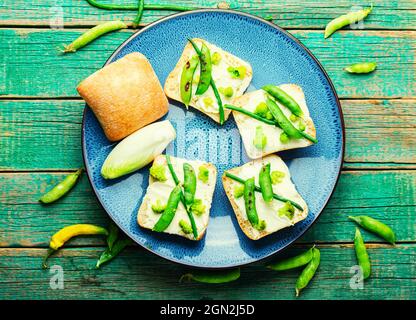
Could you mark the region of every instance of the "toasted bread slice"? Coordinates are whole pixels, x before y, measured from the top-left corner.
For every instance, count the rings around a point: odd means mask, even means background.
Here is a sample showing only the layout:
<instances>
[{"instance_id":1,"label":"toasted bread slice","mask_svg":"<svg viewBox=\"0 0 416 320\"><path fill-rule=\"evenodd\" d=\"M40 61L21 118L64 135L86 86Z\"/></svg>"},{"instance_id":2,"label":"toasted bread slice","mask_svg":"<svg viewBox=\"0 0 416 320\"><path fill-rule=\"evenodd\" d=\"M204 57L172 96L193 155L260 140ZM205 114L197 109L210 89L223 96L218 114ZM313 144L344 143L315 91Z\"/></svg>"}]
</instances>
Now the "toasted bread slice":
<instances>
[{"instance_id":1,"label":"toasted bread slice","mask_svg":"<svg viewBox=\"0 0 416 320\"><path fill-rule=\"evenodd\" d=\"M198 232L198 238L195 239L192 233L187 234L183 232L179 224L180 220L184 220L190 224L190 221L186 211L184 205L180 202L174 217L168 228L164 231L165 233L174 234L187 238L191 240L200 240L203 236L208 226L210 210L217 177L217 170L213 164L197 160L192 161L179 158L171 157L172 165L180 181L184 182L183 163L188 163L193 167L197 176L197 183L195 199L200 199L205 209L202 214L193 213ZM153 165L161 165L165 167L165 175L167 180L162 182L155 179L150 175L149 178L149 185L138 212L137 220L139 225L144 228L152 229L161 216L161 213L155 213L151 208L158 200L163 204L167 203L169 196L175 185L175 183L168 168L165 155L160 155L154 159ZM207 182L203 182L198 178L198 174L200 166L204 166L208 171L208 178Z\"/></svg>"},{"instance_id":2,"label":"toasted bread slice","mask_svg":"<svg viewBox=\"0 0 416 320\"><path fill-rule=\"evenodd\" d=\"M280 182L273 185L273 192L299 204L304 209L302 211L294 207L294 212L293 217L279 214L279 210L287 204L275 199L270 204L264 201L260 192L255 192L255 199L257 212L260 220L264 220L266 224L264 230L259 230L253 227L249 221L246 214L244 196L238 198L234 195L235 187L239 187L243 185L223 175L222 179L224 188L232 206L240 226L244 233L252 240L257 240L284 228L291 226L306 218L308 214L308 207L306 203L297 191L291 179L289 170L281 158L276 155L271 155L261 159L255 160L247 163L242 166L227 170L231 173L245 180L254 177L257 186L259 186L258 178L261 167L267 163L271 163L271 172L278 171L284 174Z\"/></svg>"},{"instance_id":3,"label":"toasted bread slice","mask_svg":"<svg viewBox=\"0 0 416 320\"><path fill-rule=\"evenodd\" d=\"M292 149L306 147L314 144L305 138L296 140L291 138L287 143L280 142L280 134L284 131L276 126L267 124L252 118L237 111L233 111L233 115L237 124L239 130L248 156L252 159L257 159L276 152ZM306 103L304 94L302 88L294 84L284 84L278 86L292 97L299 105L303 112L304 116L299 120L294 122L295 128L299 126L301 120L305 126L305 132L316 138L316 131L313 121L310 116ZM243 95L235 100L234 104L249 111L254 112L259 104L266 101L267 93L262 90L258 90ZM257 148L253 143L256 133L256 128L260 126L267 139L263 149ZM290 110L278 102L276 102L289 120L291 114Z\"/></svg>"},{"instance_id":4,"label":"toasted bread slice","mask_svg":"<svg viewBox=\"0 0 416 320\"><path fill-rule=\"evenodd\" d=\"M211 56L217 52L221 57L220 63L212 65L212 76L218 89L229 87L233 88L233 96L227 97L220 92L220 94L223 104L233 103L234 99L241 96L250 84L253 73L251 65L247 62L202 39L194 38L193 40L200 49L203 41L210 50ZM218 104L211 86L203 95L195 95L198 84L200 72L198 65L194 75L194 81L192 85L192 97L189 105L204 113L215 121L220 123ZM183 52L173 71L169 75L164 86L165 93L168 97L181 102L180 87L180 80L182 72L184 66L196 53L192 45L188 42L185 47ZM245 66L246 72L243 79L233 78L227 69L230 67ZM230 110L224 109L224 113L225 121L229 116Z\"/></svg>"}]
</instances>

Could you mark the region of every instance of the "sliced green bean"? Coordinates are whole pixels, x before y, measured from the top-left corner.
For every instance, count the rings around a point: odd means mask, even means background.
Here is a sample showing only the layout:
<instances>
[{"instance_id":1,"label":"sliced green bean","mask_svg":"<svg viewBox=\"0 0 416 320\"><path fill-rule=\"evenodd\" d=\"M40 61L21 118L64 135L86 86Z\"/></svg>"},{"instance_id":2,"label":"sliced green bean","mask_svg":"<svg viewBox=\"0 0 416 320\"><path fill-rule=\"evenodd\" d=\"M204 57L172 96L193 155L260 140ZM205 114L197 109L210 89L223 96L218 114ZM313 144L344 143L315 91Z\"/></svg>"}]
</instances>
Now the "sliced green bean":
<instances>
[{"instance_id":1,"label":"sliced green bean","mask_svg":"<svg viewBox=\"0 0 416 320\"><path fill-rule=\"evenodd\" d=\"M270 163L265 164L267 165L262 166L262 167L259 174L259 183L262 195L263 198L265 202L271 202L273 199L273 191L271 178L270 171Z\"/></svg>"},{"instance_id":2,"label":"sliced green bean","mask_svg":"<svg viewBox=\"0 0 416 320\"><path fill-rule=\"evenodd\" d=\"M281 260L271 264L267 265L266 267L275 271L283 271L292 269L297 268L303 266L307 264L312 260L313 254L313 250L315 247L314 245L312 248L296 256Z\"/></svg>"},{"instance_id":3,"label":"sliced green bean","mask_svg":"<svg viewBox=\"0 0 416 320\"><path fill-rule=\"evenodd\" d=\"M109 21L111 22L106 22L98 25L90 29L84 33L70 44L64 47L63 53L70 53L75 52L79 49L85 46L97 38L107 33L120 29L127 28L127 26L124 22L120 21Z\"/></svg>"},{"instance_id":4,"label":"sliced green bean","mask_svg":"<svg viewBox=\"0 0 416 320\"><path fill-rule=\"evenodd\" d=\"M246 214L249 221L253 227L257 227L259 224L259 219L256 208L255 199L255 183L254 178L250 178L245 181L244 186L244 198Z\"/></svg>"},{"instance_id":5,"label":"sliced green bean","mask_svg":"<svg viewBox=\"0 0 416 320\"><path fill-rule=\"evenodd\" d=\"M132 244L132 240L131 240L127 238L123 239L120 239L116 241L111 249L110 248L106 248L106 249L101 255L97 261L96 266L97 270L99 268L104 264L110 261L116 257L125 247Z\"/></svg>"},{"instance_id":6,"label":"sliced green bean","mask_svg":"<svg viewBox=\"0 0 416 320\"><path fill-rule=\"evenodd\" d=\"M275 120L279 126L290 138L298 139L302 138L302 136L299 130L295 127L293 125L285 115L278 105L272 100L272 99L268 98L266 100L266 104L275 119Z\"/></svg>"},{"instance_id":7,"label":"sliced green bean","mask_svg":"<svg viewBox=\"0 0 416 320\"><path fill-rule=\"evenodd\" d=\"M319 266L320 262L320 252L317 248L313 248L312 251L312 258L308 264L304 269L298 278L296 284L296 296L299 296L302 289L304 289L309 283L315 274Z\"/></svg>"},{"instance_id":8,"label":"sliced green bean","mask_svg":"<svg viewBox=\"0 0 416 320\"><path fill-rule=\"evenodd\" d=\"M344 70L349 73L364 74L370 73L374 71L375 70L377 66L376 62L365 62L363 63L356 63L346 67Z\"/></svg>"},{"instance_id":9,"label":"sliced green bean","mask_svg":"<svg viewBox=\"0 0 416 320\"><path fill-rule=\"evenodd\" d=\"M110 4L102 4L95 0L86 0L90 5L101 9L108 10L127 10L131 11L138 10L138 5L132 5ZM154 4L147 4L143 6L145 10L158 10L181 11L189 11L194 10L199 8L194 7L174 5Z\"/></svg>"},{"instance_id":10,"label":"sliced green bean","mask_svg":"<svg viewBox=\"0 0 416 320\"><path fill-rule=\"evenodd\" d=\"M197 56L193 56L190 60L186 62L183 68L180 81L180 89L181 99L184 104L188 107L192 94L192 87L193 77L197 66L199 62L199 60Z\"/></svg>"},{"instance_id":11,"label":"sliced green bean","mask_svg":"<svg viewBox=\"0 0 416 320\"><path fill-rule=\"evenodd\" d=\"M169 196L166 208L152 230L158 232L163 232L169 226L173 219L175 215L179 203L181 199L182 190L180 185L177 185L172 191Z\"/></svg>"},{"instance_id":12,"label":"sliced green bean","mask_svg":"<svg viewBox=\"0 0 416 320\"><path fill-rule=\"evenodd\" d=\"M196 95L201 95L207 91L210 85L211 80L212 76L212 67L210 51L208 47L207 47L205 43L202 43L201 49L200 62L200 77L197 89L196 91ZM192 42L191 42L194 47L196 45Z\"/></svg>"},{"instance_id":13,"label":"sliced green bean","mask_svg":"<svg viewBox=\"0 0 416 320\"><path fill-rule=\"evenodd\" d=\"M237 280L240 276L240 268L234 268L236 269L223 270L213 271L195 270L191 273L189 273L182 275L179 281L181 282L188 281L194 281L204 283L213 284L217 284L226 283Z\"/></svg>"},{"instance_id":14,"label":"sliced green bean","mask_svg":"<svg viewBox=\"0 0 416 320\"><path fill-rule=\"evenodd\" d=\"M372 10L373 6L371 4L371 7L339 16L331 21L326 25L324 37L327 38L331 35L336 31L342 28L347 25L356 23L364 19L369 15Z\"/></svg>"},{"instance_id":15,"label":"sliced green bean","mask_svg":"<svg viewBox=\"0 0 416 320\"><path fill-rule=\"evenodd\" d=\"M390 227L383 223L375 219L368 216L349 216L349 218L365 229L377 235L394 245L396 241L396 236L394 232Z\"/></svg>"},{"instance_id":16,"label":"sliced green bean","mask_svg":"<svg viewBox=\"0 0 416 320\"><path fill-rule=\"evenodd\" d=\"M137 28L139 26L141 19L143 15L144 9L144 0L138 0L138 9L137 14L134 20L133 21L133 28Z\"/></svg>"},{"instance_id":17,"label":"sliced green bean","mask_svg":"<svg viewBox=\"0 0 416 320\"><path fill-rule=\"evenodd\" d=\"M303 112L298 103L288 94L285 91L278 87L274 85L267 85L262 87L262 89L268 93L277 100L289 109L292 113L298 117L302 117L303 116Z\"/></svg>"},{"instance_id":18,"label":"sliced green bean","mask_svg":"<svg viewBox=\"0 0 416 320\"><path fill-rule=\"evenodd\" d=\"M356 231L354 239L354 243L356 255L358 263L361 268L363 275L363 279L367 279L370 276L371 272L371 265L368 253L367 252L365 244L361 234L358 228L356 228Z\"/></svg>"},{"instance_id":19,"label":"sliced green bean","mask_svg":"<svg viewBox=\"0 0 416 320\"><path fill-rule=\"evenodd\" d=\"M291 200L273 193L273 198L279 201L284 202L289 202L298 209L302 211L305 210L299 204ZM225 176L244 185L245 181L245 180L228 172L224 172ZM261 192L261 191L260 187L256 186L255 187L255 191L257 192Z\"/></svg>"},{"instance_id":20,"label":"sliced green bean","mask_svg":"<svg viewBox=\"0 0 416 320\"><path fill-rule=\"evenodd\" d=\"M190 164L186 163L183 164L184 178L184 185L183 183L184 193L185 203L188 207L189 206L193 204L195 195L196 189L196 176L195 172L193 168Z\"/></svg>"},{"instance_id":21,"label":"sliced green bean","mask_svg":"<svg viewBox=\"0 0 416 320\"><path fill-rule=\"evenodd\" d=\"M72 189L75 185L78 179L81 174L83 169L79 169L74 173L70 174L62 181L55 186L49 191L40 198L39 201L46 204L56 201L62 197Z\"/></svg>"}]
</instances>

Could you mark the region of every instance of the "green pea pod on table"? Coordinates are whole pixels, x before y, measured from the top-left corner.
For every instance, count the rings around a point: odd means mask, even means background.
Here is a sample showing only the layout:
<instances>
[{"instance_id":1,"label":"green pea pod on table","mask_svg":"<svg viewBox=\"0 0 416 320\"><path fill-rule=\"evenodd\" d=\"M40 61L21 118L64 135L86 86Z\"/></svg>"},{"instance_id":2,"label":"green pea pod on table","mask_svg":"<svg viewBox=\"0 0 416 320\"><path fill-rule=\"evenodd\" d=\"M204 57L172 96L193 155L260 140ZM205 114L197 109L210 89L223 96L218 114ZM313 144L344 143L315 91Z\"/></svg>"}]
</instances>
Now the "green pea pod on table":
<instances>
[{"instance_id":1,"label":"green pea pod on table","mask_svg":"<svg viewBox=\"0 0 416 320\"><path fill-rule=\"evenodd\" d=\"M271 202L273 199L273 194L272 183L270 173L270 163L269 163L265 165L260 169L259 178L259 183L262 195L263 198L265 202Z\"/></svg>"},{"instance_id":2,"label":"green pea pod on table","mask_svg":"<svg viewBox=\"0 0 416 320\"><path fill-rule=\"evenodd\" d=\"M355 222L363 228L381 237L390 243L394 245L396 241L396 236L394 232L390 227L383 223L375 219L368 216L349 216L349 220L350 219Z\"/></svg>"},{"instance_id":3,"label":"green pea pod on table","mask_svg":"<svg viewBox=\"0 0 416 320\"><path fill-rule=\"evenodd\" d=\"M312 260L313 256L313 251L315 247L314 245L312 248L298 255L285 259L276 262L268 265L266 267L275 271L283 271L292 269L297 268L303 266L307 264Z\"/></svg>"},{"instance_id":4,"label":"green pea pod on table","mask_svg":"<svg viewBox=\"0 0 416 320\"><path fill-rule=\"evenodd\" d=\"M302 290L306 287L314 276L319 266L320 262L320 252L317 248L313 248L312 251L312 258L300 275L297 280L295 289L296 291L296 296L299 296L301 291Z\"/></svg>"},{"instance_id":5,"label":"green pea pod on table","mask_svg":"<svg viewBox=\"0 0 416 320\"><path fill-rule=\"evenodd\" d=\"M348 66L344 68L345 71L349 73L364 74L370 73L374 71L376 69L377 65L375 62L365 62L361 63L356 63Z\"/></svg>"},{"instance_id":6,"label":"green pea pod on table","mask_svg":"<svg viewBox=\"0 0 416 320\"><path fill-rule=\"evenodd\" d=\"M367 252L365 244L361 234L358 228L356 228L356 231L354 239L354 245L357 259L358 263L361 268L363 275L363 279L367 279L370 276L371 272L371 265L368 253Z\"/></svg>"},{"instance_id":7,"label":"green pea pod on table","mask_svg":"<svg viewBox=\"0 0 416 320\"><path fill-rule=\"evenodd\" d=\"M195 270L191 273L188 273L181 276L180 282L189 281L194 281L203 283L214 284L218 284L225 283L237 280L240 276L240 268L234 268L234 269L214 271Z\"/></svg>"},{"instance_id":8,"label":"green pea pod on table","mask_svg":"<svg viewBox=\"0 0 416 320\"><path fill-rule=\"evenodd\" d=\"M104 264L110 261L116 257L125 247L132 244L133 243L131 239L126 238L124 239L120 239L116 241L111 249L108 247L101 255L97 261L96 266L97 269L101 267Z\"/></svg>"},{"instance_id":9,"label":"green pea pod on table","mask_svg":"<svg viewBox=\"0 0 416 320\"><path fill-rule=\"evenodd\" d=\"M169 226L172 221L174 217L180 201L182 193L181 186L177 185L172 191L168 199L168 200L165 211L164 211L159 219L153 228L153 231L159 232L163 232Z\"/></svg>"},{"instance_id":10,"label":"green pea pod on table","mask_svg":"<svg viewBox=\"0 0 416 320\"><path fill-rule=\"evenodd\" d=\"M190 164L186 163L183 164L184 178L184 185L183 183L184 193L185 203L188 207L189 206L193 204L195 195L196 189L196 176L195 172L193 168Z\"/></svg>"},{"instance_id":11,"label":"green pea pod on table","mask_svg":"<svg viewBox=\"0 0 416 320\"><path fill-rule=\"evenodd\" d=\"M56 201L62 197L72 189L75 185L83 170L84 169L79 169L74 173L70 174L62 181L55 186L49 191L40 198L39 201L46 204Z\"/></svg>"},{"instance_id":12,"label":"green pea pod on table","mask_svg":"<svg viewBox=\"0 0 416 320\"><path fill-rule=\"evenodd\" d=\"M212 66L210 53L209 49L206 45L205 43L202 43L201 49L200 62L200 77L198 85L196 92L196 95L201 95L207 91L210 85L212 76Z\"/></svg>"},{"instance_id":13,"label":"green pea pod on table","mask_svg":"<svg viewBox=\"0 0 416 320\"><path fill-rule=\"evenodd\" d=\"M357 11L351 12L347 14L342 15L336 18L331 21L326 25L324 37L327 38L331 35L336 31L344 27L345 26L356 23L364 19L371 13L373 7L371 4L371 7Z\"/></svg>"},{"instance_id":14,"label":"green pea pod on table","mask_svg":"<svg viewBox=\"0 0 416 320\"><path fill-rule=\"evenodd\" d=\"M138 5L134 5L116 4L106 3L104 4L99 2L95 0L86 0L90 5L100 9L109 10L128 10L135 11L139 9L140 4ZM145 10L157 10L180 11L189 11L197 9L199 9L195 7L183 6L172 4L174 5L162 4L145 4L144 7Z\"/></svg>"},{"instance_id":15,"label":"green pea pod on table","mask_svg":"<svg viewBox=\"0 0 416 320\"><path fill-rule=\"evenodd\" d=\"M292 113L298 117L302 117L303 116L303 112L298 103L289 95L283 90L280 88L276 86L272 85L266 85L261 88L289 109Z\"/></svg>"},{"instance_id":16,"label":"green pea pod on table","mask_svg":"<svg viewBox=\"0 0 416 320\"><path fill-rule=\"evenodd\" d=\"M196 68L199 64L199 60L198 56L193 56L190 60L186 62L183 68L180 81L180 89L181 99L184 104L188 107L192 94L192 86L193 78Z\"/></svg>"}]
</instances>

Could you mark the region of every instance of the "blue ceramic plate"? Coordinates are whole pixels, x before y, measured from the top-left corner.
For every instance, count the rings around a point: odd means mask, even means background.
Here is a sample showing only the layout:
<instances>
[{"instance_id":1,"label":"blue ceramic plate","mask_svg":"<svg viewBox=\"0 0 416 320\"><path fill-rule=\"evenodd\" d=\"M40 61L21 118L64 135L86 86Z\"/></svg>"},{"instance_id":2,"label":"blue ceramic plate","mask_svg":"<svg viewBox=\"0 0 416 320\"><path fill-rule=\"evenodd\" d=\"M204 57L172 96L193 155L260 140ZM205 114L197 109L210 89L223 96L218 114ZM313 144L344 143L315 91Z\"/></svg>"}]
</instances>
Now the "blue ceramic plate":
<instances>
[{"instance_id":1,"label":"blue ceramic plate","mask_svg":"<svg viewBox=\"0 0 416 320\"><path fill-rule=\"evenodd\" d=\"M316 126L319 143L310 147L280 153L291 171L293 181L310 208L308 218L295 225L257 241L249 240L240 229L230 204L222 187L221 176L224 170L241 165L248 161L235 123L231 116L223 128L195 109L186 110L182 105L172 102L167 117L177 129L177 140L168 147L166 152L175 156L191 159L198 158L214 163L218 170L218 179L211 209L209 226L205 237L197 243L179 237L156 233L140 228L136 221L137 211L148 186L148 166L130 175L111 181L105 181L100 174L100 169L106 157L114 146L106 139L100 126L90 109L86 106L83 121L83 154L88 175L98 199L104 208L121 229L139 244L157 255L178 263L205 268L222 268L242 265L254 262L278 252L299 238L315 221L331 196L339 176L343 158L344 143L343 120L337 95L327 75L317 60L297 39L275 25L250 15L231 11L211 10L199 10L166 17L156 22L136 33L120 46L106 63L110 63L129 53L139 51L149 59L162 85L180 57L187 38L197 37L202 38L246 60L252 65L254 76L248 91L253 91L267 84L295 83L303 87L309 109Z\"/></svg>"}]
</instances>

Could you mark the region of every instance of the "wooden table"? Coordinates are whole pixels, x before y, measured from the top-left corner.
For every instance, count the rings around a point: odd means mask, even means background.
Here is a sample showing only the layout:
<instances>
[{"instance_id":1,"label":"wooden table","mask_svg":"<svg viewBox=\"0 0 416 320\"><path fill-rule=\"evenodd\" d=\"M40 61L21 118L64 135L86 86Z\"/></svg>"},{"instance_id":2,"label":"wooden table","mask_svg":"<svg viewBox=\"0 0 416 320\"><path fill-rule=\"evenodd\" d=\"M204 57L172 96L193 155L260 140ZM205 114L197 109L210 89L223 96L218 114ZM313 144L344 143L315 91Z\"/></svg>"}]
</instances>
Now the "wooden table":
<instances>
[{"instance_id":1,"label":"wooden table","mask_svg":"<svg viewBox=\"0 0 416 320\"><path fill-rule=\"evenodd\" d=\"M96 259L106 244L100 238L81 238L71 241L50 263L62 266L64 271L64 290L52 290L49 285L51 274L41 268L41 260L46 251L50 235L64 226L76 223L108 224L109 219L98 203L85 175L70 195L53 205L43 206L36 202L40 195L69 172L83 165L81 150L81 123L84 104L75 89L78 82L102 66L111 53L135 31L130 29L105 36L75 54L62 56L57 54L56 47L63 43L69 43L88 28L100 22L120 18L131 21L136 13L99 10L90 6L83 0L3 0L0 4L0 276L0 299L61 299L65 298L96 299L198 299L202 298L259 299L293 299L295 282L299 271L279 273L266 270L259 264L243 267L241 278L235 283L224 285L178 284L178 277L188 269L164 260L136 246L127 249L115 260L100 270L94 269ZM322 63L334 83L341 100L346 126L346 151L343 171L335 193L319 220L304 237L284 253L291 254L315 244L321 249L322 261L318 273L299 299L416 299L416 89L415 82L416 0L388 0L372 1L375 7L362 30L345 29L324 40L323 29L330 19L349 11L353 4L367 5L357 1L306 0L302 1L231 1L231 6L261 16L273 15L275 23L286 29L305 44ZM350 287L350 269L356 262L352 241L355 227L346 217L351 214L369 215L386 222L393 227L399 240L394 248L369 233L364 233L374 272L361 291ZM341 68L351 63L374 59L379 65L376 73L360 76L347 75ZM62 9L64 21L64 29L50 29L50 20ZM142 22L146 24L172 12L146 11ZM201 7L216 7L216 1L206 0L200 1L182 0L175 3L187 5L198 2ZM147 0L146 3L158 3L158 0Z\"/></svg>"}]
</instances>

